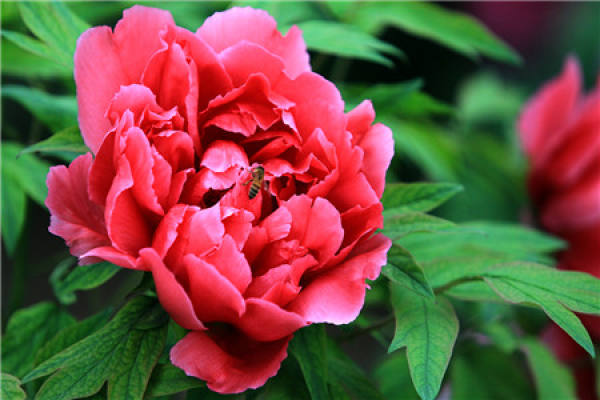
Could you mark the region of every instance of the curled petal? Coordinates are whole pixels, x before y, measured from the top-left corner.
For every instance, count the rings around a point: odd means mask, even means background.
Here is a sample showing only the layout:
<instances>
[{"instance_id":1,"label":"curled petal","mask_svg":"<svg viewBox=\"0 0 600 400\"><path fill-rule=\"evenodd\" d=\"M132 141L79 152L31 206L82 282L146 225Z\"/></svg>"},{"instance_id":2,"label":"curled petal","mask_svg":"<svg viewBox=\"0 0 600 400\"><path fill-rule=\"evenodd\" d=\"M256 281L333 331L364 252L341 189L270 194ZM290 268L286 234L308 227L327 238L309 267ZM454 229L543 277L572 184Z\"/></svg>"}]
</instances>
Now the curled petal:
<instances>
[{"instance_id":1,"label":"curled petal","mask_svg":"<svg viewBox=\"0 0 600 400\"><path fill-rule=\"evenodd\" d=\"M281 362L287 357L287 347L291 336L270 342L260 342L253 340L238 332L219 333L212 336L207 333L199 331L195 331L190 333L175 345L170 352L170 358L172 363L183 370L189 375L205 380L211 390L221 393L237 393L262 386L268 379L276 374L280 367Z\"/></svg>"},{"instance_id":2,"label":"curled petal","mask_svg":"<svg viewBox=\"0 0 600 400\"><path fill-rule=\"evenodd\" d=\"M140 250L141 265L146 269L152 271L153 277L155 283L158 296L161 304L173 319L181 326L187 329L196 330L203 330L205 327L196 315L190 298L183 287L177 280L175 276L165 265L154 249L148 248Z\"/></svg>"},{"instance_id":3,"label":"curled petal","mask_svg":"<svg viewBox=\"0 0 600 400\"><path fill-rule=\"evenodd\" d=\"M290 29L285 37L277 31L275 20L266 12L258 9L234 7L226 11L215 13L205 21L196 34L212 47L218 53L245 40L256 44L264 48L273 54L279 56L285 64L286 72L292 79L304 71L310 71L309 60L305 45L300 30L295 26Z\"/></svg>"}]
</instances>

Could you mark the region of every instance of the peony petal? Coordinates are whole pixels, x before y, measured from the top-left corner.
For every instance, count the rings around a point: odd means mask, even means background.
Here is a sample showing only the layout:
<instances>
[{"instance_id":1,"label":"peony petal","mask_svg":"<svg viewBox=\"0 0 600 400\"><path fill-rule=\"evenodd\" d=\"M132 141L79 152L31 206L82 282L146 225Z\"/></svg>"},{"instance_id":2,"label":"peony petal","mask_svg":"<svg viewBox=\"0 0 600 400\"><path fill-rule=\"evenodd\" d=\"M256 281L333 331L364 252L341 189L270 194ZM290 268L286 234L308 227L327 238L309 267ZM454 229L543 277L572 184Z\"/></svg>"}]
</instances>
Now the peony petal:
<instances>
[{"instance_id":1,"label":"peony petal","mask_svg":"<svg viewBox=\"0 0 600 400\"><path fill-rule=\"evenodd\" d=\"M352 144L355 145L360 142L371 126L375 118L375 112L372 104L370 100L364 100L352 110L346 114L346 129L352 133Z\"/></svg>"},{"instance_id":2,"label":"peony petal","mask_svg":"<svg viewBox=\"0 0 600 400\"><path fill-rule=\"evenodd\" d=\"M167 11L159 9L136 5L123 11L123 17L117 24L114 31L113 40L119 51L121 62L130 82L140 82L143 73L152 56L158 51L165 47L166 45L162 38L166 33L175 29L175 25L171 14Z\"/></svg>"},{"instance_id":3,"label":"peony petal","mask_svg":"<svg viewBox=\"0 0 600 400\"><path fill-rule=\"evenodd\" d=\"M227 278L236 288L240 293L244 292L252 280L252 273L244 254L239 250L235 241L230 235L225 235L221 246L212 253L204 258L205 261L214 266L218 270L220 274Z\"/></svg>"},{"instance_id":4,"label":"peony petal","mask_svg":"<svg viewBox=\"0 0 600 400\"><path fill-rule=\"evenodd\" d=\"M115 93L119 91L119 86L131 83L122 66L117 47L112 39L112 33L109 27L90 28L79 37L74 57L74 73L77 90L78 112L79 125L86 145L96 154L105 135L111 127L109 120L105 118L105 113Z\"/></svg>"},{"instance_id":5,"label":"peony petal","mask_svg":"<svg viewBox=\"0 0 600 400\"><path fill-rule=\"evenodd\" d=\"M236 324L239 329L253 339L261 341L272 341L281 339L291 334L297 330L307 325L306 321L296 313L287 311L269 301L257 298L251 298L246 301L246 311Z\"/></svg>"},{"instance_id":6,"label":"peony petal","mask_svg":"<svg viewBox=\"0 0 600 400\"><path fill-rule=\"evenodd\" d=\"M201 320L205 322L217 321L222 322L236 322L245 310L245 305L244 300L237 288L212 265L202 259L191 254L184 257L184 263L189 283L189 287L188 292L194 306L196 313Z\"/></svg>"},{"instance_id":7,"label":"peony petal","mask_svg":"<svg viewBox=\"0 0 600 400\"><path fill-rule=\"evenodd\" d=\"M363 163L361 169L367 179L371 185L378 198L381 198L384 190L386 172L391 162L394 152L394 142L391 130L386 126L382 124L376 124L368 130L368 131L358 144L364 151Z\"/></svg>"},{"instance_id":8,"label":"peony petal","mask_svg":"<svg viewBox=\"0 0 600 400\"><path fill-rule=\"evenodd\" d=\"M154 55L147 65L142 78L142 83L150 88L157 96L158 104L165 109L170 109L175 106L183 113L186 109L185 100L190 92L192 81L192 74L182 47L178 43L173 43L165 50Z\"/></svg>"},{"instance_id":9,"label":"peony petal","mask_svg":"<svg viewBox=\"0 0 600 400\"><path fill-rule=\"evenodd\" d=\"M290 29L286 36L282 36L277 30L276 21L265 11L248 7L242 8L234 7L223 12L218 12L209 17L199 29L196 34L212 47L218 53L244 40L257 44L272 53L280 57L285 64L286 72L292 79L304 71L310 71L309 59L300 29L294 26Z\"/></svg>"},{"instance_id":10,"label":"peony petal","mask_svg":"<svg viewBox=\"0 0 600 400\"><path fill-rule=\"evenodd\" d=\"M354 320L358 315L364 303L366 285L365 278L374 279L379 270L386 262L386 254L392 242L381 235L377 235L368 240L374 243L367 243L370 251L362 253L348 260L342 264L317 276L303 289L295 300L288 306L288 310L299 314L311 323L318 323L323 322L337 324L345 324Z\"/></svg>"},{"instance_id":11,"label":"peony petal","mask_svg":"<svg viewBox=\"0 0 600 400\"><path fill-rule=\"evenodd\" d=\"M177 205L172 208L169 211L161 220L159 225L155 231L152 243L152 246L161 259L166 257L167 253L177 238L177 232L178 228L182 223L189 206L184 205Z\"/></svg>"},{"instance_id":12,"label":"peony petal","mask_svg":"<svg viewBox=\"0 0 600 400\"><path fill-rule=\"evenodd\" d=\"M105 216L108 234L115 248L124 252L131 254L136 254L139 249L150 246L151 238L149 225L135 201L134 197L131 190L134 184L130 166L126 158L119 159L118 171L107 197Z\"/></svg>"},{"instance_id":13,"label":"peony petal","mask_svg":"<svg viewBox=\"0 0 600 400\"><path fill-rule=\"evenodd\" d=\"M173 347L170 353L171 362L178 367L183 369L187 375L194 376L206 381L209 388L214 391L225 394L242 392L250 388L254 389L260 387L279 370L281 362L287 357L287 347L291 336L272 342L257 342L238 332L230 332L229 334L217 333L214 338L203 332L195 331L187 335Z\"/></svg>"},{"instance_id":14,"label":"peony petal","mask_svg":"<svg viewBox=\"0 0 600 400\"><path fill-rule=\"evenodd\" d=\"M80 257L83 259L100 259L114 264L126 268L140 270L147 270L142 266L137 266L136 258L112 247L107 246L105 247L98 247L91 250Z\"/></svg>"},{"instance_id":15,"label":"peony petal","mask_svg":"<svg viewBox=\"0 0 600 400\"><path fill-rule=\"evenodd\" d=\"M197 330L201 330L206 329L195 313L190 299L182 286L176 279L174 275L165 265L157 253L153 249L147 248L140 251L141 264L147 269L151 270L156 287L157 294L161 304L173 319L177 323L186 329Z\"/></svg>"},{"instance_id":16,"label":"peony petal","mask_svg":"<svg viewBox=\"0 0 600 400\"><path fill-rule=\"evenodd\" d=\"M372 205L379 203L379 198L363 173L361 171L353 177L341 180L333 188L327 196L327 199L333 203L340 212L344 212L357 205L359 205L364 208L367 208Z\"/></svg>"},{"instance_id":17,"label":"peony petal","mask_svg":"<svg viewBox=\"0 0 600 400\"><path fill-rule=\"evenodd\" d=\"M300 75L294 80L282 79L272 87L274 91L295 104L292 112L298 131L303 138L309 137L316 128L321 128L330 142L338 147L345 131L345 125L344 104L338 90L335 85L316 73L306 72Z\"/></svg>"},{"instance_id":18,"label":"peony petal","mask_svg":"<svg viewBox=\"0 0 600 400\"><path fill-rule=\"evenodd\" d=\"M47 178L48 196L45 202L51 213L51 223L49 228L50 232L63 238L66 242L74 256L80 256L94 248L109 245L110 241L107 235L102 209L88 198L88 177L92 162L92 154L88 153L76 158L69 167L61 166L52 167Z\"/></svg>"},{"instance_id":19,"label":"peony petal","mask_svg":"<svg viewBox=\"0 0 600 400\"><path fill-rule=\"evenodd\" d=\"M273 86L278 82L284 69L284 65L281 59L266 50L257 44L244 40L224 50L218 55L220 59L232 80L234 87L239 87L243 85L252 74L262 74Z\"/></svg>"},{"instance_id":20,"label":"peony petal","mask_svg":"<svg viewBox=\"0 0 600 400\"><path fill-rule=\"evenodd\" d=\"M581 89L581 76L578 62L573 58L569 57L564 66L561 76L545 85L527 104L519 119L518 126L525 151L531 158L535 169L546 160L544 159L552 149L559 145L562 139L563 133L575 106Z\"/></svg>"},{"instance_id":21,"label":"peony petal","mask_svg":"<svg viewBox=\"0 0 600 400\"><path fill-rule=\"evenodd\" d=\"M329 201L322 198L318 198L314 200L311 212L309 216L305 234L301 244L316 253L316 257L320 264L325 264L339 249L344 238L340 215L338 211ZM293 215L294 219L300 217Z\"/></svg>"},{"instance_id":22,"label":"peony petal","mask_svg":"<svg viewBox=\"0 0 600 400\"><path fill-rule=\"evenodd\" d=\"M204 154L200 165L208 168L215 172L224 172L233 167L248 168L248 159L243 149L234 142L221 140L217 140L211 144Z\"/></svg>"}]
</instances>

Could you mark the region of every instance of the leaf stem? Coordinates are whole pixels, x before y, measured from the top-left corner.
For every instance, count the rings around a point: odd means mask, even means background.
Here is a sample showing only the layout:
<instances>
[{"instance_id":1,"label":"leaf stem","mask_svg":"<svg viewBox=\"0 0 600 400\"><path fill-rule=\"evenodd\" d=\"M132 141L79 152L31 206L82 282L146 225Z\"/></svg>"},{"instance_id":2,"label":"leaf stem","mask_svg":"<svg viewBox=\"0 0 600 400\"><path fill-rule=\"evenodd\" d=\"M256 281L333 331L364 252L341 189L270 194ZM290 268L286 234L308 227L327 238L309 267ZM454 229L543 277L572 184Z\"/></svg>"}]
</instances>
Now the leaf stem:
<instances>
[{"instance_id":1,"label":"leaf stem","mask_svg":"<svg viewBox=\"0 0 600 400\"><path fill-rule=\"evenodd\" d=\"M434 293L437 295L442 293L452 288L461 284L470 282L481 281L483 277L465 277L446 283L447 284L441 286L434 289Z\"/></svg>"}]
</instances>

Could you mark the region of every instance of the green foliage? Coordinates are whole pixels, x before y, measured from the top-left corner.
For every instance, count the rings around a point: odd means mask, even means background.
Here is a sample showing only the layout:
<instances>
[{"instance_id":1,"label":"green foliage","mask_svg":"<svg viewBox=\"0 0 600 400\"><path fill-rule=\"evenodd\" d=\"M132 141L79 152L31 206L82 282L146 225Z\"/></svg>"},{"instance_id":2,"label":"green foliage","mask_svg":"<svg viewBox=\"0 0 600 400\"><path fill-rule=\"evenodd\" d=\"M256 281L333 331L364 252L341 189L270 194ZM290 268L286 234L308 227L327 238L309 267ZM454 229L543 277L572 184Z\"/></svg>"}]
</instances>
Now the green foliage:
<instances>
[{"instance_id":1,"label":"green foliage","mask_svg":"<svg viewBox=\"0 0 600 400\"><path fill-rule=\"evenodd\" d=\"M153 397L164 396L181 392L187 390L204 386L204 382L196 378L187 376L184 371L170 364L160 364L153 370L145 396L148 397Z\"/></svg>"},{"instance_id":2,"label":"green foliage","mask_svg":"<svg viewBox=\"0 0 600 400\"><path fill-rule=\"evenodd\" d=\"M73 126L59 131L48 138L25 148L20 154L24 154L36 152L44 153L67 152L78 154L88 153L89 149L84 143L81 134L77 126Z\"/></svg>"},{"instance_id":3,"label":"green foliage","mask_svg":"<svg viewBox=\"0 0 600 400\"><path fill-rule=\"evenodd\" d=\"M114 399L142 399L151 374L165 344L167 326L163 311L154 299L141 296L130 300L109 323L99 330L74 344L40 364L25 376L23 381L28 382L53 373L43 384L35 397L41 399L51 399L55 398L70 399L93 395L100 390L106 380L108 383L108 397Z\"/></svg>"},{"instance_id":4,"label":"green foliage","mask_svg":"<svg viewBox=\"0 0 600 400\"><path fill-rule=\"evenodd\" d=\"M67 259L58 266L50 277L50 282L53 288L55 295L62 304L73 304L76 300L76 296L74 292L78 290L86 290L93 289L103 284L115 275L122 268L107 262L103 262L95 264L75 267L72 271L68 272L68 270L73 264L73 259Z\"/></svg>"},{"instance_id":5,"label":"green foliage","mask_svg":"<svg viewBox=\"0 0 600 400\"><path fill-rule=\"evenodd\" d=\"M388 252L388 264L382 269L382 273L393 282L411 290L425 297L433 297L433 292L426 278L422 268L408 251L400 246L394 244Z\"/></svg>"},{"instance_id":6,"label":"green foliage","mask_svg":"<svg viewBox=\"0 0 600 400\"><path fill-rule=\"evenodd\" d=\"M497 38L488 30L472 18L464 14L447 10L440 6L431 3L417 2L380 3L376 2L365 2L352 16L353 22L366 31L371 32L377 32L389 24L414 34L434 40L454 50L472 58L477 58L479 54L485 55L500 61L512 63L520 63L520 58L517 53Z\"/></svg>"},{"instance_id":7,"label":"green foliage","mask_svg":"<svg viewBox=\"0 0 600 400\"><path fill-rule=\"evenodd\" d=\"M540 307L555 322L589 353L594 356L595 352L589 335L581 322L570 310L580 312L600 314L600 302L598 302L598 293L600 293L600 280L584 273L558 270L535 264L508 264L508 265L486 271L483 276L487 283L509 302L534 304Z\"/></svg>"},{"instance_id":8,"label":"green foliage","mask_svg":"<svg viewBox=\"0 0 600 400\"><path fill-rule=\"evenodd\" d=\"M452 394L452 399L459 400L503 400L507 399L516 400L528 400L535 398L535 394L527 378L527 372L518 358L489 346L476 346L470 343L463 351L453 357L450 368L450 374Z\"/></svg>"},{"instance_id":9,"label":"green foliage","mask_svg":"<svg viewBox=\"0 0 600 400\"><path fill-rule=\"evenodd\" d=\"M26 195L24 191L20 186L18 181L14 175L9 174L5 166L3 161L0 175L2 214L1 213L2 235L3 242L9 255L13 255L24 228L26 212ZM2 160L5 159L3 154Z\"/></svg>"},{"instance_id":10,"label":"green foliage","mask_svg":"<svg viewBox=\"0 0 600 400\"><path fill-rule=\"evenodd\" d=\"M45 124L52 130L58 130L77 124L77 104L74 96L62 96L50 95L42 91L23 86L11 85L4 85L2 88L2 96L7 97L19 102L41 121Z\"/></svg>"},{"instance_id":11,"label":"green foliage","mask_svg":"<svg viewBox=\"0 0 600 400\"><path fill-rule=\"evenodd\" d=\"M384 227L383 232L392 239L397 239L405 235L416 232L429 232L442 231L448 228L455 226L452 222L426 214L417 212L403 213L396 213L394 208L394 210L388 212L384 212Z\"/></svg>"},{"instance_id":12,"label":"green foliage","mask_svg":"<svg viewBox=\"0 0 600 400\"><path fill-rule=\"evenodd\" d=\"M432 210L451 198L463 189L460 185L449 183L395 183L386 185L386 188L382 197L382 202L386 210L392 210L395 212L408 212L412 211L425 212Z\"/></svg>"},{"instance_id":13,"label":"green foliage","mask_svg":"<svg viewBox=\"0 0 600 400\"><path fill-rule=\"evenodd\" d=\"M47 302L42 302L28 308L22 309L14 313L9 320L2 338L2 371L22 378L34 366L35 356L38 350L59 331L66 327L73 325L75 321L68 313L54 304Z\"/></svg>"},{"instance_id":14,"label":"green foliage","mask_svg":"<svg viewBox=\"0 0 600 400\"><path fill-rule=\"evenodd\" d=\"M317 400L330 399L329 390L327 384L328 379L327 350L327 340L325 331L323 325L316 325L299 330L294 336L289 348L290 353L295 357L299 364L312 399Z\"/></svg>"},{"instance_id":15,"label":"green foliage","mask_svg":"<svg viewBox=\"0 0 600 400\"><path fill-rule=\"evenodd\" d=\"M412 380L421 398L425 400L434 399L439 391L442 380L450 359L459 328L457 317L451 304L444 297L428 298L419 296L396 285L392 285L391 300L396 320L396 328L394 338L389 348L391 352L403 347L407 347L407 356Z\"/></svg>"},{"instance_id":16,"label":"green foliage","mask_svg":"<svg viewBox=\"0 0 600 400\"><path fill-rule=\"evenodd\" d=\"M40 40L36 43L38 49L42 46L47 46L43 54L38 54L48 57L56 62L72 68L73 64L73 56L77 39L81 33L90 26L70 12L66 5L59 2L50 2L46 3L38 2L20 2L19 9L24 22L31 32L35 34Z\"/></svg>"},{"instance_id":17,"label":"green foliage","mask_svg":"<svg viewBox=\"0 0 600 400\"><path fill-rule=\"evenodd\" d=\"M537 390L537 398L540 400L565 399L573 399L577 398L574 379L567 366L561 364L547 347L538 341L532 338L527 338L522 341L522 347L524 352L527 357L535 382Z\"/></svg>"},{"instance_id":18,"label":"green foliage","mask_svg":"<svg viewBox=\"0 0 600 400\"><path fill-rule=\"evenodd\" d=\"M2 373L0 383L0 391L1 395L0 398L4 399L17 400L23 400L26 398L26 394L24 390L20 387L20 381L15 377L9 374Z\"/></svg>"},{"instance_id":19,"label":"green foliage","mask_svg":"<svg viewBox=\"0 0 600 400\"><path fill-rule=\"evenodd\" d=\"M404 351L398 350L388 356L376 369L374 375L377 382L385 399L412 400L418 400L419 396L416 391L411 380L406 355Z\"/></svg>"},{"instance_id":20,"label":"green foliage","mask_svg":"<svg viewBox=\"0 0 600 400\"><path fill-rule=\"evenodd\" d=\"M43 206L47 195L47 187L45 183L46 177L49 170L49 164L39 159L30 153L19 157L19 155L23 148L22 146L16 143L4 141L1 146L2 158L2 171L3 176L13 180L10 183L18 184L19 188L40 205Z\"/></svg>"},{"instance_id":21,"label":"green foliage","mask_svg":"<svg viewBox=\"0 0 600 400\"><path fill-rule=\"evenodd\" d=\"M308 48L314 50L343 57L362 59L382 64L388 66L394 65L389 59L382 55L382 53L397 56L402 56L401 51L393 46L353 27L353 26L331 21L315 20L300 23L298 26L302 30L304 39Z\"/></svg>"}]
</instances>

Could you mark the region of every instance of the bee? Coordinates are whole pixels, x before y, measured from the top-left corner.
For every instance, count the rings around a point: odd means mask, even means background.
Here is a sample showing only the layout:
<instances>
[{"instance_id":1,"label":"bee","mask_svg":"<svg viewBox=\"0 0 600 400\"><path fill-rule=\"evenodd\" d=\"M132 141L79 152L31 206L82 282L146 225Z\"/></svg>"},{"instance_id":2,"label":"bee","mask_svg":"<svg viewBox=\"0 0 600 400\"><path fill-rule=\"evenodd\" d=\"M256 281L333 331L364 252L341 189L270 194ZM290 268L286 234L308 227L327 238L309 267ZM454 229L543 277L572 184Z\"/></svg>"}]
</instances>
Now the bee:
<instances>
[{"instance_id":1,"label":"bee","mask_svg":"<svg viewBox=\"0 0 600 400\"><path fill-rule=\"evenodd\" d=\"M251 180L245 184L250 183L250 188L248 194L249 199L255 198L262 187L264 182L264 174L265 172L263 166L259 166L252 169L251 174Z\"/></svg>"}]
</instances>

